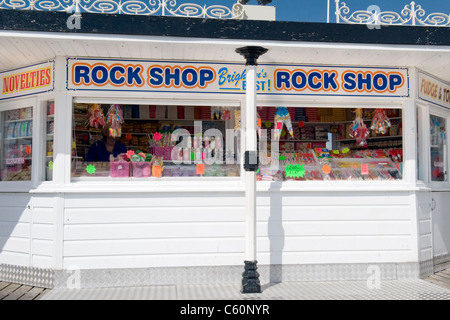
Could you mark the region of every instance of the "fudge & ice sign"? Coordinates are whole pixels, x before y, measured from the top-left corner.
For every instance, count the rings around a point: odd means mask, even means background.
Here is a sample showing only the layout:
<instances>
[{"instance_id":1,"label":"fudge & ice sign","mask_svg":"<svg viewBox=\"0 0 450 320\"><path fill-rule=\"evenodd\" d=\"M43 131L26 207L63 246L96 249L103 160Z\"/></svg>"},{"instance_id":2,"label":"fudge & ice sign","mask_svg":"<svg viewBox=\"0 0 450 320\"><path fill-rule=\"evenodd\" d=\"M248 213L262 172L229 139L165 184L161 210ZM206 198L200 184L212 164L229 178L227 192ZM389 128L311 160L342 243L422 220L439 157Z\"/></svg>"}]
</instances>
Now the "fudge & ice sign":
<instances>
[{"instance_id":1,"label":"fudge & ice sign","mask_svg":"<svg viewBox=\"0 0 450 320\"><path fill-rule=\"evenodd\" d=\"M434 103L443 107L450 108L450 85L442 80L430 76L424 73L419 72L418 91L419 98L426 101Z\"/></svg>"},{"instance_id":2,"label":"fudge & ice sign","mask_svg":"<svg viewBox=\"0 0 450 320\"><path fill-rule=\"evenodd\" d=\"M245 94L247 87L247 70L243 65L227 63L198 63L154 61L136 61L82 60L68 58L68 90L119 90L159 92L168 91L179 92L226 93ZM256 73L256 88L259 94L327 95L373 95L380 94L388 96L409 96L408 77L407 69L396 68L390 69L383 69L354 67L285 66L260 64Z\"/></svg>"}]
</instances>

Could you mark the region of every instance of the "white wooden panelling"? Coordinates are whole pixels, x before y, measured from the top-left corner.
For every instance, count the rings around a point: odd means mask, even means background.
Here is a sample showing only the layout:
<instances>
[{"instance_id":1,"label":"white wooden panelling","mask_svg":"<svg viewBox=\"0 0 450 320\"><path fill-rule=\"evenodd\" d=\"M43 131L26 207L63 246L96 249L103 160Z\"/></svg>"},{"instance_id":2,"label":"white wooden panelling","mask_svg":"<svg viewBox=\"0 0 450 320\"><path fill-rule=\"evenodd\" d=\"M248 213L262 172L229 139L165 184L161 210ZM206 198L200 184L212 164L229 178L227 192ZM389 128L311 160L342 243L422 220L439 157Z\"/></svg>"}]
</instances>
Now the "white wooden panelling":
<instances>
[{"instance_id":1,"label":"white wooden panelling","mask_svg":"<svg viewBox=\"0 0 450 320\"><path fill-rule=\"evenodd\" d=\"M36 255L32 255L32 266L38 268L48 269L49 268L52 266L53 261L52 257L45 255L46 256Z\"/></svg>"},{"instance_id":2,"label":"white wooden panelling","mask_svg":"<svg viewBox=\"0 0 450 320\"><path fill-rule=\"evenodd\" d=\"M31 218L31 214L30 210L23 210L25 209L21 207L5 206L0 206L1 213L0 214L0 224L3 222L14 222L29 223Z\"/></svg>"},{"instance_id":3,"label":"white wooden panelling","mask_svg":"<svg viewBox=\"0 0 450 320\"><path fill-rule=\"evenodd\" d=\"M423 250L431 249L432 245L432 238L430 236L426 235L421 235L420 238L420 249Z\"/></svg>"},{"instance_id":4,"label":"white wooden panelling","mask_svg":"<svg viewBox=\"0 0 450 320\"><path fill-rule=\"evenodd\" d=\"M132 198L129 193L123 194L117 194L106 195L88 194L68 195L65 200L65 208L99 208L106 206L112 208L159 207L181 207L188 208L192 206L196 207L227 206L243 206L245 201L242 194L223 193L219 198L214 193L211 197L207 195L199 193L186 193L160 194L156 193L144 194L135 194Z\"/></svg>"},{"instance_id":5,"label":"white wooden panelling","mask_svg":"<svg viewBox=\"0 0 450 320\"><path fill-rule=\"evenodd\" d=\"M120 240L107 240L91 241L87 240L75 241L65 241L64 246L65 257L90 256L149 255L184 254L191 252L198 254L209 254L240 253L245 243L244 238L239 238L215 238L208 241L201 239L170 239ZM289 252L293 253L300 252L359 251L404 251L408 252L412 249L410 238L400 236L381 236L365 237L357 236L327 237L322 236L318 237L258 237L258 252L277 254L281 252Z\"/></svg>"},{"instance_id":6,"label":"white wooden panelling","mask_svg":"<svg viewBox=\"0 0 450 320\"><path fill-rule=\"evenodd\" d=\"M15 193L10 193L6 194L0 194L0 263L20 265L29 265L30 241L29 243L30 232L31 212L28 207L30 202L30 195Z\"/></svg>"},{"instance_id":7,"label":"white wooden panelling","mask_svg":"<svg viewBox=\"0 0 450 320\"><path fill-rule=\"evenodd\" d=\"M413 248L409 236L396 235L378 236L374 235L366 236L347 236L288 236L276 235L278 236L258 237L258 252L297 252L344 251L381 251L402 250L409 251Z\"/></svg>"},{"instance_id":8,"label":"white wooden panelling","mask_svg":"<svg viewBox=\"0 0 450 320\"><path fill-rule=\"evenodd\" d=\"M128 210L125 214L123 208L66 208L64 221L65 225L80 224L102 224L106 222L110 224L121 223L159 223L194 222L201 222L210 221L221 222L244 221L244 216L245 208L241 206L217 207L201 207L191 206L188 214L184 208L174 209L170 207L159 207L145 208L139 207Z\"/></svg>"},{"instance_id":9,"label":"white wooden panelling","mask_svg":"<svg viewBox=\"0 0 450 320\"><path fill-rule=\"evenodd\" d=\"M30 195L26 194L12 193L0 193L0 208L4 207L2 206L9 207L16 207L25 209L29 203L30 199ZM5 211L2 211L4 210L0 211L0 215Z\"/></svg>"},{"instance_id":10,"label":"white wooden panelling","mask_svg":"<svg viewBox=\"0 0 450 320\"><path fill-rule=\"evenodd\" d=\"M283 206L282 209L275 207L258 205L257 214L257 218L262 221L270 219L273 220L294 221L350 221L385 220L392 221L397 220L406 221L410 221L412 215L409 210L402 210L405 206L389 205L379 204L371 210L364 206L348 205L335 205L330 209L326 209L322 206L305 205L287 206Z\"/></svg>"},{"instance_id":11,"label":"white wooden panelling","mask_svg":"<svg viewBox=\"0 0 450 320\"><path fill-rule=\"evenodd\" d=\"M114 196L98 194L68 195L65 200L64 231L64 265L75 264L82 268L114 268L127 267L126 258L136 267L222 265L242 264L245 238L245 216L244 193L206 193L199 195L195 193L162 194L134 194L134 198L120 193ZM296 263L331 263L398 262L415 261L414 254L417 250L413 241L415 209L411 204L411 192L360 192L356 194L343 192L281 192L265 193L258 193L257 204L257 240L258 262L271 264Z\"/></svg>"},{"instance_id":12,"label":"white wooden panelling","mask_svg":"<svg viewBox=\"0 0 450 320\"><path fill-rule=\"evenodd\" d=\"M74 225L66 225L64 229L64 241L89 239L90 240L96 239L100 240L105 239L156 239L160 238L167 239L196 238L203 238L205 242L212 238L223 237L238 237L244 235L244 224L235 222L206 222L202 223L170 223L148 224L116 224Z\"/></svg>"},{"instance_id":13,"label":"white wooden panelling","mask_svg":"<svg viewBox=\"0 0 450 320\"><path fill-rule=\"evenodd\" d=\"M30 224L28 223L14 222L2 222L0 225L0 236L4 237L8 237L29 238L30 232Z\"/></svg>"},{"instance_id":14,"label":"white wooden panelling","mask_svg":"<svg viewBox=\"0 0 450 320\"><path fill-rule=\"evenodd\" d=\"M428 261L433 259L432 236L431 204L431 198L429 192L416 192L416 200L418 228L418 233L419 261Z\"/></svg>"},{"instance_id":15,"label":"white wooden panelling","mask_svg":"<svg viewBox=\"0 0 450 320\"><path fill-rule=\"evenodd\" d=\"M53 35L34 33L8 33L0 36L0 70L21 66L53 58L58 55L67 56L84 56L110 58L119 58L185 60L229 62L243 62L242 57L235 52L236 47L248 45L247 41L214 39L178 38L135 36L88 35ZM352 66L418 67L443 79L450 82L449 70L449 51L445 48L425 48L421 46L387 46L347 44L312 43L292 42L260 41L259 44L270 50L259 59L260 63L345 65Z\"/></svg>"},{"instance_id":16,"label":"white wooden panelling","mask_svg":"<svg viewBox=\"0 0 450 320\"><path fill-rule=\"evenodd\" d=\"M50 258L51 258L53 254L52 249L53 251L53 241L48 240L32 239L31 244L31 251L33 255L39 255L46 256Z\"/></svg>"},{"instance_id":17,"label":"white wooden panelling","mask_svg":"<svg viewBox=\"0 0 450 320\"><path fill-rule=\"evenodd\" d=\"M297 222L283 223L278 227L274 227L270 224L265 228L263 228L266 224L258 226L258 236L269 236L276 235L279 229L283 229L284 235L289 236L301 235L312 236L316 235L325 236L337 236L352 235L356 236L363 235L411 235L412 232L410 222L396 221L342 221L344 222L336 221L331 222L314 221L310 222Z\"/></svg>"},{"instance_id":18,"label":"white wooden panelling","mask_svg":"<svg viewBox=\"0 0 450 320\"><path fill-rule=\"evenodd\" d=\"M63 267L76 266L82 269L126 268L130 268L130 264L134 268L161 267L211 266L243 265L243 251L238 253L219 254L197 254L193 253L187 254L157 255L132 255L110 256L99 256L87 257L83 256L71 257L66 257L64 260Z\"/></svg>"},{"instance_id":19,"label":"white wooden panelling","mask_svg":"<svg viewBox=\"0 0 450 320\"><path fill-rule=\"evenodd\" d=\"M189 208L189 214L186 214L185 210L181 209L174 210L170 207L154 207L150 208L140 207L134 208L125 214L123 208L67 208L65 212L65 225L86 223L93 224L108 222L109 223L124 223L199 222L212 220L217 222L222 221L244 221L245 208L241 206L215 207L199 207L193 206ZM313 221L317 220L322 221L377 221L381 220L398 221L410 221L412 215L410 211L394 206L378 205L375 210L367 210L363 205L360 210L356 210L355 206L346 205L344 206L336 206L329 210L324 210L324 208L319 206L291 206L283 207L281 211L278 207L262 206L258 206L257 211L257 217L258 221L266 221L270 219L272 221Z\"/></svg>"},{"instance_id":20,"label":"white wooden panelling","mask_svg":"<svg viewBox=\"0 0 450 320\"><path fill-rule=\"evenodd\" d=\"M33 212L33 223L36 224L47 224L54 225L56 222L56 218L53 207L36 207L36 205L34 205Z\"/></svg>"},{"instance_id":21,"label":"white wooden panelling","mask_svg":"<svg viewBox=\"0 0 450 320\"><path fill-rule=\"evenodd\" d=\"M30 241L31 243L31 265L35 267L52 268L55 266L55 259L58 259L55 255L55 246L57 246L56 232L57 226L57 212L56 207L57 199L52 195L35 195L32 201L33 205L31 233Z\"/></svg>"},{"instance_id":22,"label":"white wooden panelling","mask_svg":"<svg viewBox=\"0 0 450 320\"><path fill-rule=\"evenodd\" d=\"M51 224L33 224L31 235L32 239L51 240L55 239L54 238L54 230L55 226Z\"/></svg>"},{"instance_id":23,"label":"white wooden panelling","mask_svg":"<svg viewBox=\"0 0 450 320\"><path fill-rule=\"evenodd\" d=\"M159 239L125 240L75 241L70 241L66 240L64 244L64 252L66 257L77 256L94 256L133 255L144 255L187 254L194 252L197 254L217 254L241 252L245 244L243 237L235 238L216 238L205 241L205 239Z\"/></svg>"},{"instance_id":24,"label":"white wooden panelling","mask_svg":"<svg viewBox=\"0 0 450 320\"><path fill-rule=\"evenodd\" d=\"M25 254L16 252L6 251L2 251L0 255L0 264L5 264L21 266L28 266L29 264L29 254L27 253Z\"/></svg>"},{"instance_id":25,"label":"white wooden panelling","mask_svg":"<svg viewBox=\"0 0 450 320\"><path fill-rule=\"evenodd\" d=\"M0 246L1 244L2 251L9 252L28 254L29 252L29 239L27 238L23 238L11 236L7 237L2 236L1 238L0 236Z\"/></svg>"},{"instance_id":26,"label":"white wooden panelling","mask_svg":"<svg viewBox=\"0 0 450 320\"><path fill-rule=\"evenodd\" d=\"M71 257L66 257L63 264L64 268L75 265L82 269L126 268L130 268L130 264L135 268L160 267L213 266L243 266L243 251L238 253L220 254L195 254L149 255L96 256L88 257L83 256ZM414 258L409 251L385 251L381 255L379 251L341 251L335 252L331 251L317 252L284 252L279 259L272 258L280 255L262 252L257 255L259 265L266 265L271 263L294 264L309 264L360 263L383 263L395 261L397 263L405 263L413 261ZM365 257L364 262L361 256Z\"/></svg>"}]
</instances>

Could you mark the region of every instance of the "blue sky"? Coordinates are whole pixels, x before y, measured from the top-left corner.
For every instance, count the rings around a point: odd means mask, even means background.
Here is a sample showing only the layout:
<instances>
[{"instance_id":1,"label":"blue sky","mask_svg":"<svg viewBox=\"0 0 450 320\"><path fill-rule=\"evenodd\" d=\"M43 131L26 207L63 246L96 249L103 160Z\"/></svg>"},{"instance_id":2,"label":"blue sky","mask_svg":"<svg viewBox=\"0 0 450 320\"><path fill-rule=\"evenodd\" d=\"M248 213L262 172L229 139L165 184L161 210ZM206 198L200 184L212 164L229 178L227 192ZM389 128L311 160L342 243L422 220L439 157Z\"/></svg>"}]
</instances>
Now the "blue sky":
<instances>
[{"instance_id":1,"label":"blue sky","mask_svg":"<svg viewBox=\"0 0 450 320\"><path fill-rule=\"evenodd\" d=\"M276 7L277 21L291 21L314 22L327 22L327 0L273 0L270 5ZM394 11L398 13L403 9L405 5L410 4L412 0L345 0L340 2L345 2L352 12L358 10L365 10L372 5L377 5L383 11ZM450 12L450 0L415 0L416 6L421 5L427 15L436 12L444 13L448 15ZM230 7L238 1L235 0L177 0L177 4L188 3L196 3L204 5L221 4ZM335 22L335 0L329 0L330 4L330 22ZM257 0L250 0L249 5L258 5Z\"/></svg>"}]
</instances>

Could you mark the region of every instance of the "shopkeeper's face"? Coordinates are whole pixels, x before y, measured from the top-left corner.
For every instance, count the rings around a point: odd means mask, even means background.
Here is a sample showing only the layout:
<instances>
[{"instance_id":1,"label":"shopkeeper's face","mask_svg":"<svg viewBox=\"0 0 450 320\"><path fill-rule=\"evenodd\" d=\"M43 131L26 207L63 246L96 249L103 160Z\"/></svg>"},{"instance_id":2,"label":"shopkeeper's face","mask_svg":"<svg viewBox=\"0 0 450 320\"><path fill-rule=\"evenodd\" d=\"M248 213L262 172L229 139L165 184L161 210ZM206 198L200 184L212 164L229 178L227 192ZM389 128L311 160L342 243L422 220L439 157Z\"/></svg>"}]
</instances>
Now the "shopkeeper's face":
<instances>
[{"instance_id":1,"label":"shopkeeper's face","mask_svg":"<svg viewBox=\"0 0 450 320\"><path fill-rule=\"evenodd\" d=\"M115 142L115 138L113 137L112 136L110 131L108 130L105 135L106 141L111 144L114 142Z\"/></svg>"}]
</instances>

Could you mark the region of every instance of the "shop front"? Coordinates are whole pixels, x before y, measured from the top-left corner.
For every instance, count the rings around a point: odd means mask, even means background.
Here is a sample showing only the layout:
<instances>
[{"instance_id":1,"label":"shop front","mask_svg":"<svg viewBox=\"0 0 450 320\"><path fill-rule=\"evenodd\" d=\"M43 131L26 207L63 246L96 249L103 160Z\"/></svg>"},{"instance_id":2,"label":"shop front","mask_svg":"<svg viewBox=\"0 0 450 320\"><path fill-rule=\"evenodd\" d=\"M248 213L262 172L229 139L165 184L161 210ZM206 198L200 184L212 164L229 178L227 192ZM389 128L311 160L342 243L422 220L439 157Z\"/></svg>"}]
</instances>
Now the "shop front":
<instances>
[{"instance_id":1,"label":"shop front","mask_svg":"<svg viewBox=\"0 0 450 320\"><path fill-rule=\"evenodd\" d=\"M246 186L244 162L248 87L245 60L234 50L248 44L247 40L216 39L212 33L210 38L179 38L166 36L128 39L107 35L55 39L54 46L71 43L80 54L56 54L50 59L0 71L2 90L0 105L1 151L0 160L0 275L3 280L14 280L53 287L86 287L194 283L241 282L246 241ZM256 251L261 282L366 279L374 269L382 279L419 278L431 273L438 258L444 261L448 256L448 240L434 236L449 230L445 209L448 160L447 121L446 82L420 70L413 57L403 65L380 58L372 63L373 51L353 45L268 41L253 39L269 50L258 62L256 77L258 166L256 173ZM379 56L402 56L398 51L380 47ZM353 63L331 52L353 52ZM85 49L98 40L107 50ZM439 101L431 100L439 83L442 90L437 89ZM185 21L163 18L166 23Z\"/></svg>"}]
</instances>

